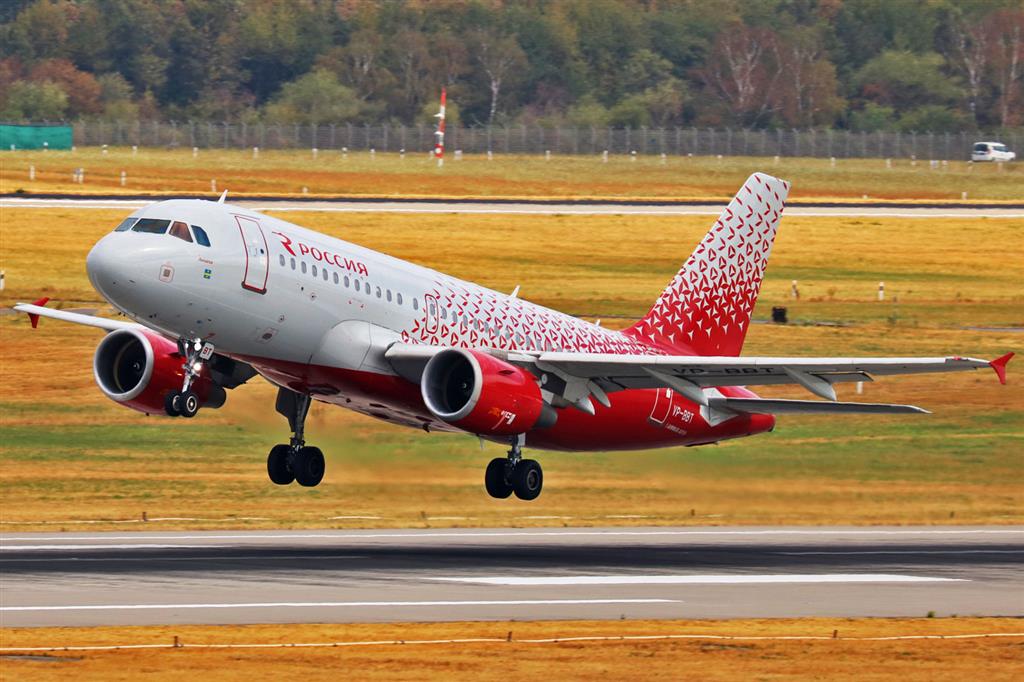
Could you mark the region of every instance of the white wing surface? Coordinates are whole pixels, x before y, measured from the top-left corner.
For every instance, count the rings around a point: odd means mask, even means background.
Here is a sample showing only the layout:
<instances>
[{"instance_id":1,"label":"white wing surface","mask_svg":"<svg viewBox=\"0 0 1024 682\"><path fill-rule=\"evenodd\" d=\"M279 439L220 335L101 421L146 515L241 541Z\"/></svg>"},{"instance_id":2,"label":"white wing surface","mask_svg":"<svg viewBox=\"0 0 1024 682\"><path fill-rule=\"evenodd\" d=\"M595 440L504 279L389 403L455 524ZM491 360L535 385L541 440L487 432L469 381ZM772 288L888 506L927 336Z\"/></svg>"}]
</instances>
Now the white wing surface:
<instances>
[{"instance_id":1,"label":"white wing surface","mask_svg":"<svg viewBox=\"0 0 1024 682\"><path fill-rule=\"evenodd\" d=\"M959 356L922 358L904 357L880 358L728 357L627 355L551 352L500 351L480 349L502 358L512 364L525 367L542 379L544 388L585 410L590 398L607 405L607 393L625 389L670 388L701 405L751 413L846 412L904 413L925 411L912 406L836 402L835 382L872 381L874 376L953 372L991 367L1005 384L1005 367L1013 352L992 361ZM723 386L781 385L798 385L829 402L725 398L705 389ZM398 373L410 380L417 381L424 365L440 348L396 343L385 353Z\"/></svg>"}]
</instances>

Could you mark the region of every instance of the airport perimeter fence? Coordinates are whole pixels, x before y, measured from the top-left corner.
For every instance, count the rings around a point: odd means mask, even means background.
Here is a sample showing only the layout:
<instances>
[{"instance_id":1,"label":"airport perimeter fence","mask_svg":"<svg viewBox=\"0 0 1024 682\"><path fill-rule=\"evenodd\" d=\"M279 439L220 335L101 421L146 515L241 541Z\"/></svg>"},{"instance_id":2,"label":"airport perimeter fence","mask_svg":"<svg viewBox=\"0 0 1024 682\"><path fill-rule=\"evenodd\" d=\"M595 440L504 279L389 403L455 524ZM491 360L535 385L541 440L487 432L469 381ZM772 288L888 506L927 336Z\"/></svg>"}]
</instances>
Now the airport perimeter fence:
<instances>
[{"instance_id":1,"label":"airport perimeter fence","mask_svg":"<svg viewBox=\"0 0 1024 682\"><path fill-rule=\"evenodd\" d=\"M953 133L857 132L842 130L741 130L698 128L611 128L543 127L518 125L485 127L448 127L445 140L447 152L513 154L599 155L606 151L612 155L729 156L848 158L909 158L945 160L969 159L973 143L984 140L999 140L1020 153L1024 131L1017 130L983 133L968 131ZM331 124L309 125L258 123L136 121L132 122L82 121L72 123L76 146L131 146L165 148L186 147L236 149L306 149L422 153L430 153L434 143L433 126Z\"/></svg>"}]
</instances>

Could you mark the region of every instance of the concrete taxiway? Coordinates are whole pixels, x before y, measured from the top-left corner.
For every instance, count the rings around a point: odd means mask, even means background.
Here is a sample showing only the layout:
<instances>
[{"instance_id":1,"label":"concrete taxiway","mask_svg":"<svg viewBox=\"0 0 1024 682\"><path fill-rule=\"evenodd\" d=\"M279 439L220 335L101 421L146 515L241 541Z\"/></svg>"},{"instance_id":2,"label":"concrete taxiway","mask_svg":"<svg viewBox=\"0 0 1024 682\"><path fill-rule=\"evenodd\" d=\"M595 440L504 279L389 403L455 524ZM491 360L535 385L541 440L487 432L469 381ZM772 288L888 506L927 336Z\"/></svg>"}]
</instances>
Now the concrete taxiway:
<instances>
[{"instance_id":1,"label":"concrete taxiway","mask_svg":"<svg viewBox=\"0 0 1024 682\"><path fill-rule=\"evenodd\" d=\"M300 622L362 622L514 619L722 618L743 617L985 615L1024 616L1024 527L818 528L682 528L500 529L0 534L0 626L18 626Z\"/></svg>"},{"instance_id":2,"label":"concrete taxiway","mask_svg":"<svg viewBox=\"0 0 1024 682\"><path fill-rule=\"evenodd\" d=\"M677 204L628 202L568 202L489 200L469 201L363 199L359 200L251 199L229 199L232 204L267 212L327 212L342 213L365 212L400 213L534 214L541 215L640 215L663 216L695 215L718 216L726 204L717 202ZM957 218L1024 218L1024 209L1020 205L998 206L892 204L878 205L832 204L826 203L805 205L791 204L786 207L786 216L825 217ZM2 197L0 201L0 208L53 208L134 210L160 200L161 197L138 199L92 198L32 198Z\"/></svg>"}]
</instances>

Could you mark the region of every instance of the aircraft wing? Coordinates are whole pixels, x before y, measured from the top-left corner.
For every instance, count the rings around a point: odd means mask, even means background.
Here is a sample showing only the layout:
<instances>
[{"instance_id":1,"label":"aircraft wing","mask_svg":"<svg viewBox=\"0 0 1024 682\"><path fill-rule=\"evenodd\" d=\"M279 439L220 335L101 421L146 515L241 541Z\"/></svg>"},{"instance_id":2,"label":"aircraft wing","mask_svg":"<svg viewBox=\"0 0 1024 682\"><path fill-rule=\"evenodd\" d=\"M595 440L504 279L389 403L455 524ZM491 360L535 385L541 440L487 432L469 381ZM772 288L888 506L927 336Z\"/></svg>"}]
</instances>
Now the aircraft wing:
<instances>
[{"instance_id":1,"label":"aircraft wing","mask_svg":"<svg viewBox=\"0 0 1024 682\"><path fill-rule=\"evenodd\" d=\"M543 387L586 412L592 412L591 396L602 404L608 405L607 392L638 388L670 388L702 406L749 413L846 412L904 413L925 411L912 406L836 402L835 382L872 381L874 376L964 371L990 367L995 370L1000 381L1005 384L1005 368L1013 352L992 361L965 357L901 358L828 358L623 355L559 352L487 351L511 363L528 369L538 376L547 375ZM704 389L722 386L781 385L799 385L828 402L726 398ZM438 348L397 344L386 353L398 372L407 378L421 369Z\"/></svg>"},{"instance_id":2,"label":"aircraft wing","mask_svg":"<svg viewBox=\"0 0 1024 682\"><path fill-rule=\"evenodd\" d=\"M55 309L45 308L45 304L49 299L44 298L32 304L19 303L13 306L14 310L28 314L34 329L37 325L40 317L46 317L77 324L96 327L109 331L130 327L139 327L136 323Z\"/></svg>"}]
</instances>

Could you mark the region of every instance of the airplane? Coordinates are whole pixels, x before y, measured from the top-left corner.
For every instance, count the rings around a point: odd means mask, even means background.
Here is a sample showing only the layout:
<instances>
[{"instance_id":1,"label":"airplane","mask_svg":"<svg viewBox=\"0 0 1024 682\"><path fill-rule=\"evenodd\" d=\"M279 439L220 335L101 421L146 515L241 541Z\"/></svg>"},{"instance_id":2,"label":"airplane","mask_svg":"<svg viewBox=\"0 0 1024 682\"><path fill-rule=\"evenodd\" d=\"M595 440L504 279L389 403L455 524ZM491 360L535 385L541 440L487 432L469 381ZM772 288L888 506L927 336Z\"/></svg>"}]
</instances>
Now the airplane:
<instances>
[{"instance_id":1,"label":"airplane","mask_svg":"<svg viewBox=\"0 0 1024 682\"><path fill-rule=\"evenodd\" d=\"M96 243L85 262L93 288L128 319L112 319L44 307L48 298L14 307L28 314L34 328L41 316L96 327L107 332L94 353L93 372L100 390L114 401L140 412L192 418L202 409L221 407L230 391L259 374L278 388L276 410L289 421L290 441L273 447L266 460L271 482L316 487L326 473L322 450L306 444L304 425L312 399L339 406L376 418L429 432L461 432L510 445L507 456L491 459L484 473L485 490L494 498L536 499L544 486L541 464L523 456L524 446L563 451L611 451L708 444L773 431L779 414L903 414L927 412L916 406L837 401L835 383L869 381L875 376L993 368L1004 385L1010 353L991 361L965 357L903 358L760 357L740 356L789 189L788 182L758 172L751 175L643 318L620 332L522 300L516 292L505 294L226 202L226 191L218 201L172 199L137 210ZM760 399L748 386L798 384L818 400Z\"/></svg>"}]
</instances>

